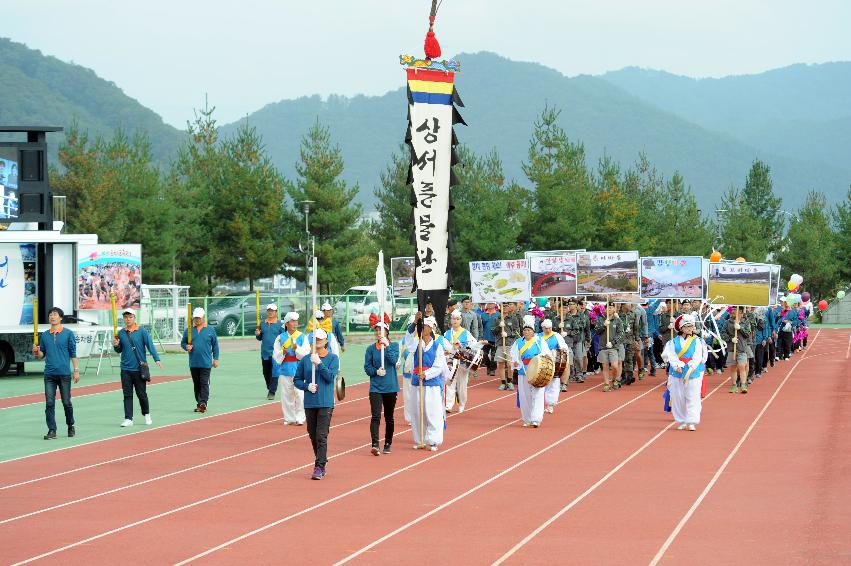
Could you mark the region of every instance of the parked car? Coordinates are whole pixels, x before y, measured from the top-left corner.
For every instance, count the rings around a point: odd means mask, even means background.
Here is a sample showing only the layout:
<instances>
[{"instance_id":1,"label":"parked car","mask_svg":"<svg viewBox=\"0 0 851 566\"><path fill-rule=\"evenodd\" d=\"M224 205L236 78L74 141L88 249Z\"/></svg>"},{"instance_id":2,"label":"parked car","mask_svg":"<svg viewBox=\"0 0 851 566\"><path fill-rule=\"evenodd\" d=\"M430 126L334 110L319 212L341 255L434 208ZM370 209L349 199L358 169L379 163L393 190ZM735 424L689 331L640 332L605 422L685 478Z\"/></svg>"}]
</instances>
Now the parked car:
<instances>
[{"instance_id":1,"label":"parked car","mask_svg":"<svg viewBox=\"0 0 851 566\"><path fill-rule=\"evenodd\" d=\"M348 321L350 329L369 327L369 315L373 313L377 314L379 310L378 298L375 286L356 286L347 290L344 294L337 298L335 305L335 318L345 325L347 321L346 317L348 312ZM387 294L385 298L385 308L387 312L392 313L393 321L391 325L394 329L403 323L412 311L407 302L394 302L392 288L388 287Z\"/></svg>"},{"instance_id":2,"label":"parked car","mask_svg":"<svg viewBox=\"0 0 851 566\"><path fill-rule=\"evenodd\" d=\"M256 312L255 295L251 293L245 295L229 296L212 299L208 304L207 323L216 330L217 334L225 336L248 335L253 335L256 324ZM260 294L261 320L265 318L265 306L271 303L278 304L279 319L283 318L284 313L294 310L293 302L289 299Z\"/></svg>"}]
</instances>

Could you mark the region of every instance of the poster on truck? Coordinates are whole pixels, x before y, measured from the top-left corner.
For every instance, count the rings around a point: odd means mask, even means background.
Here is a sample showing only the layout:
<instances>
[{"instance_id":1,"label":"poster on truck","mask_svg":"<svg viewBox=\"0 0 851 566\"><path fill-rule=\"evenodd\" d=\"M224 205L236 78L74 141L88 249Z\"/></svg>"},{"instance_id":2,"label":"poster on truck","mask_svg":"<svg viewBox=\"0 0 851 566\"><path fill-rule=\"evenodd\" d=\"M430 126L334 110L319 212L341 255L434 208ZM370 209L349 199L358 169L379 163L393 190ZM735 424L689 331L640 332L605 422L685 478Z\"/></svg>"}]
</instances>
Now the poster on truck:
<instances>
[{"instance_id":1,"label":"poster on truck","mask_svg":"<svg viewBox=\"0 0 851 566\"><path fill-rule=\"evenodd\" d=\"M0 243L0 306L0 325L10 325L33 324L33 302L37 292L37 278L36 245L32 243Z\"/></svg>"},{"instance_id":2,"label":"poster on truck","mask_svg":"<svg viewBox=\"0 0 851 566\"><path fill-rule=\"evenodd\" d=\"M112 244L84 245L78 246L78 267L77 271L78 299L78 309L83 310L111 310L111 293L115 292L117 309L131 308L138 309L140 305L140 297L142 280L141 261L141 244Z\"/></svg>"}]
</instances>

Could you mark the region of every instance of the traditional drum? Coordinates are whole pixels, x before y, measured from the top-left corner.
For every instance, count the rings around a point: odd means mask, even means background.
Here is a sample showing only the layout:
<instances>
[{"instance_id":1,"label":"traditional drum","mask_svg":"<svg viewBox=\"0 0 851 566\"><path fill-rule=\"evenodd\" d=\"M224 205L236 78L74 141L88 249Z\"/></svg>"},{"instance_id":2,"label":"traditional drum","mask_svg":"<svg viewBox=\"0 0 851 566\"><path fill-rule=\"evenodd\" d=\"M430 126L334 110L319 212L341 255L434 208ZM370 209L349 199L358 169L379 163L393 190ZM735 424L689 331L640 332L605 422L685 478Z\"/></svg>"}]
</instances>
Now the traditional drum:
<instances>
[{"instance_id":1,"label":"traditional drum","mask_svg":"<svg viewBox=\"0 0 851 566\"><path fill-rule=\"evenodd\" d=\"M554 360L555 364L554 377L558 377L564 381L565 376L569 377L569 371L571 363L571 352L568 350L559 349L554 352L555 356Z\"/></svg>"},{"instance_id":2,"label":"traditional drum","mask_svg":"<svg viewBox=\"0 0 851 566\"><path fill-rule=\"evenodd\" d=\"M454 359L459 361L468 367L471 372L476 372L480 365L483 357L483 353L481 349L475 350L468 348L463 348L454 354Z\"/></svg>"},{"instance_id":3,"label":"traditional drum","mask_svg":"<svg viewBox=\"0 0 851 566\"><path fill-rule=\"evenodd\" d=\"M526 375L528 383L534 387L546 387L550 382L554 376L555 372L555 363L552 357L543 355L539 355L532 358L526 368Z\"/></svg>"}]
</instances>

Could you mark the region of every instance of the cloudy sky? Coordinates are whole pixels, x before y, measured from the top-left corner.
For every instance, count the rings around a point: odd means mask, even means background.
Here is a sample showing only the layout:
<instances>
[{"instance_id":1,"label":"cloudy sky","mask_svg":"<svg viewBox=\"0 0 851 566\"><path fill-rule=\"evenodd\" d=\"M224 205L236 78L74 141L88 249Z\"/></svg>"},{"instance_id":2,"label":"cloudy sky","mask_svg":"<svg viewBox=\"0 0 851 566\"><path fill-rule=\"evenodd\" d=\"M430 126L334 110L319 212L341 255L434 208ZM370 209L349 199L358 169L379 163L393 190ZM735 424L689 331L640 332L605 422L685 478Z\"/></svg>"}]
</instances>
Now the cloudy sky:
<instances>
[{"instance_id":1,"label":"cloudy sky","mask_svg":"<svg viewBox=\"0 0 851 566\"><path fill-rule=\"evenodd\" d=\"M117 0L4 0L0 9L4 26L0 34L63 60L87 66L180 128L208 95L221 123L233 121L271 102L310 94L380 94L404 84L397 58L400 53L421 54L430 0L238 0L149 0L134 3ZM537 0L522 2L504 0L443 0L436 28L445 55L486 50L517 60L541 62L567 75L598 74L632 65L697 77L755 73L791 64L851 60L851 2L844 0L709 0Z\"/></svg>"}]
</instances>

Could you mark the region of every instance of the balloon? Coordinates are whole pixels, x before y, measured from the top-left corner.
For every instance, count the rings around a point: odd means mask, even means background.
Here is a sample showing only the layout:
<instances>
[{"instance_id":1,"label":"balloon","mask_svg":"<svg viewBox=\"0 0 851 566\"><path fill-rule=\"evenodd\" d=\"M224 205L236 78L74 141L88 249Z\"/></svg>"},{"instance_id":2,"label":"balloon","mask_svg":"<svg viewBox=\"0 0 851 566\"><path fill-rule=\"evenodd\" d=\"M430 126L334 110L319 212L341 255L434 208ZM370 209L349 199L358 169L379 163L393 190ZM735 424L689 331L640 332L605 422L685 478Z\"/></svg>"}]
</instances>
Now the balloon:
<instances>
[{"instance_id":1,"label":"balloon","mask_svg":"<svg viewBox=\"0 0 851 566\"><path fill-rule=\"evenodd\" d=\"M734 261L739 262L744 262L747 260L743 257L739 257Z\"/></svg>"},{"instance_id":2,"label":"balloon","mask_svg":"<svg viewBox=\"0 0 851 566\"><path fill-rule=\"evenodd\" d=\"M721 261L722 257L721 253L716 250L713 250L712 254L710 256L710 262L715 263L717 263Z\"/></svg>"},{"instance_id":3,"label":"balloon","mask_svg":"<svg viewBox=\"0 0 851 566\"><path fill-rule=\"evenodd\" d=\"M809 292L803 292L801 296L802 297L802 301L806 303L807 302L810 300L811 296Z\"/></svg>"},{"instance_id":4,"label":"balloon","mask_svg":"<svg viewBox=\"0 0 851 566\"><path fill-rule=\"evenodd\" d=\"M794 291L795 290L797 286L794 281L790 280L787 285L787 287L790 291Z\"/></svg>"},{"instance_id":5,"label":"balloon","mask_svg":"<svg viewBox=\"0 0 851 566\"><path fill-rule=\"evenodd\" d=\"M793 281L796 285L800 285L803 281L803 277L798 274L794 274L790 277L790 281Z\"/></svg>"},{"instance_id":6,"label":"balloon","mask_svg":"<svg viewBox=\"0 0 851 566\"><path fill-rule=\"evenodd\" d=\"M818 307L820 311L823 311L827 309L828 307L828 303L826 300L822 300L818 303Z\"/></svg>"},{"instance_id":7,"label":"balloon","mask_svg":"<svg viewBox=\"0 0 851 566\"><path fill-rule=\"evenodd\" d=\"M540 308L544 308L546 306L547 302L547 298L543 297L539 297L538 299L537 297L537 304Z\"/></svg>"},{"instance_id":8,"label":"balloon","mask_svg":"<svg viewBox=\"0 0 851 566\"><path fill-rule=\"evenodd\" d=\"M840 300L844 298L846 293L845 292L844 290L840 290L837 294L837 299L841 299Z\"/></svg>"}]
</instances>

